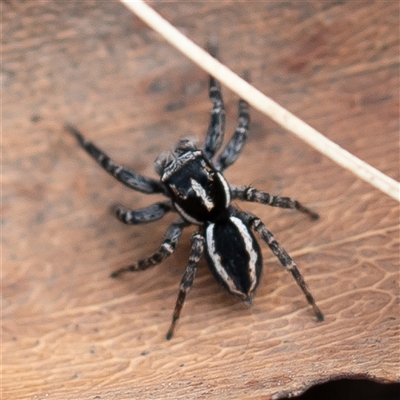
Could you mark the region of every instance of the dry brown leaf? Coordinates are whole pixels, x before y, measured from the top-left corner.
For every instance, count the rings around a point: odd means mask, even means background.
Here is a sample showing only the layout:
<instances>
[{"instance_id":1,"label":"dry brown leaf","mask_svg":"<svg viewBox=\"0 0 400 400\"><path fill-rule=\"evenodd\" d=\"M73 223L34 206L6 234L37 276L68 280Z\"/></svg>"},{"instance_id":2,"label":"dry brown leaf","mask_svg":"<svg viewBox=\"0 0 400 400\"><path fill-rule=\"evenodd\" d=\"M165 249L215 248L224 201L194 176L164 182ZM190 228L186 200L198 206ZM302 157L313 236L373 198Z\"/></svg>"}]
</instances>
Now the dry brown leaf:
<instances>
[{"instance_id":1,"label":"dry brown leaf","mask_svg":"<svg viewBox=\"0 0 400 400\"><path fill-rule=\"evenodd\" d=\"M164 340L189 250L190 230L184 235L175 254L157 268L113 282L107 275L116 268L153 252L172 217L144 227L124 227L109 214L109 206L116 202L138 209L157 199L127 190L104 173L61 128L66 120L73 123L117 160L144 174L154 176L153 159L187 132L203 139L208 123L210 104L207 97L207 77L122 7L114 2L3 2L3 293L3 399L139 399L216 398L221 399L272 398L336 376L365 376L387 382L399 379L399 229L398 204L326 159L259 114L253 111L251 136L241 159L225 174L232 184L250 184L272 193L294 196L320 213L322 218L314 223L293 212L248 204L239 205L258 214L297 262L327 319L318 324L296 284L264 246L265 274L252 308L247 309L226 294L214 281L203 261L172 341ZM398 3L331 2L233 3L154 4L157 11L201 45L212 35L220 37L221 57L234 71L250 70L254 85L351 152L399 181L398 111L399 101L398 54ZM237 97L224 91L228 118L227 137L234 131Z\"/></svg>"}]
</instances>

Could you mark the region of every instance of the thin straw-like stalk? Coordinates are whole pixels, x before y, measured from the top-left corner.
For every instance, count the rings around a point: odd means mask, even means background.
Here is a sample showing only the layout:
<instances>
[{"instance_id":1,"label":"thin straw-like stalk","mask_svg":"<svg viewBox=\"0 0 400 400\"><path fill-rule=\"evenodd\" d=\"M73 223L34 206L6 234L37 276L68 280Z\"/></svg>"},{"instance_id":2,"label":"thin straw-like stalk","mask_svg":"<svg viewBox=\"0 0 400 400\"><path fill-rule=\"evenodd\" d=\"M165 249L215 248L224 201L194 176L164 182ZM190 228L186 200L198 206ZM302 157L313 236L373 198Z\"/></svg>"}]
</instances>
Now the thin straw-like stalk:
<instances>
[{"instance_id":1,"label":"thin straw-like stalk","mask_svg":"<svg viewBox=\"0 0 400 400\"><path fill-rule=\"evenodd\" d=\"M296 135L315 149L364 180L398 201L400 201L400 183L361 160L325 137L319 132L255 88L237 75L190 40L164 19L142 0L120 0L141 19L157 32L161 34L166 40L194 62L254 107L271 118L276 122Z\"/></svg>"}]
</instances>

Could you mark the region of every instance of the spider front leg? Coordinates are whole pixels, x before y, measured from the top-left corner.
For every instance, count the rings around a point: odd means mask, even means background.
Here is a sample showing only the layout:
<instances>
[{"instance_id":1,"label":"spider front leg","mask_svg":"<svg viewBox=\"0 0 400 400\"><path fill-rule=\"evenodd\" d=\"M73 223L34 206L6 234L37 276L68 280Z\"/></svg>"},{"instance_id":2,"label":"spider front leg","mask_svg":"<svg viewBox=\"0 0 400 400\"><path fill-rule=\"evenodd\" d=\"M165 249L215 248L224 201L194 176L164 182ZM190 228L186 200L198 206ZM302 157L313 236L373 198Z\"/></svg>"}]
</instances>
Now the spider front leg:
<instances>
[{"instance_id":1,"label":"spider front leg","mask_svg":"<svg viewBox=\"0 0 400 400\"><path fill-rule=\"evenodd\" d=\"M231 191L232 199L237 199L245 201L254 202L272 206L277 207L289 209L295 209L303 213L308 215L311 219L315 220L319 218L319 215L301 204L296 200L289 197L284 197L271 195L271 194L259 191L251 187L242 186L240 187L235 186L231 186Z\"/></svg>"},{"instance_id":2,"label":"spider front leg","mask_svg":"<svg viewBox=\"0 0 400 400\"><path fill-rule=\"evenodd\" d=\"M209 127L205 142L204 149L204 154L210 161L221 146L224 137L225 123L225 112L223 100L221 91L221 87L218 81L214 77L210 76L209 89L209 93L210 99L213 103L213 107L211 111L211 118Z\"/></svg>"},{"instance_id":3,"label":"spider front leg","mask_svg":"<svg viewBox=\"0 0 400 400\"><path fill-rule=\"evenodd\" d=\"M250 120L249 109L248 103L240 98L238 108L239 106L239 121L233 136L224 149L221 154L218 158L215 164L216 170L223 171L235 162L239 156L245 144L247 139Z\"/></svg>"},{"instance_id":4,"label":"spider front leg","mask_svg":"<svg viewBox=\"0 0 400 400\"><path fill-rule=\"evenodd\" d=\"M176 303L170 327L168 331L166 337L168 341L172 338L174 330L176 323L180 316L181 310L185 301L186 296L192 286L195 275L197 271L198 263L203 253L205 240L203 236L198 231L192 236L192 245L188 264L186 268L180 284L178 297Z\"/></svg>"},{"instance_id":5,"label":"spider front leg","mask_svg":"<svg viewBox=\"0 0 400 400\"><path fill-rule=\"evenodd\" d=\"M220 149L224 136L225 126L225 112L220 83L212 76L210 74L209 81L209 95L210 99L213 104L213 107L211 111L211 118L208 131L205 142L204 148L203 150L206 157L210 160L214 157L215 153ZM218 58L218 46L217 42L211 41L207 44L208 53L215 58Z\"/></svg>"},{"instance_id":6,"label":"spider front leg","mask_svg":"<svg viewBox=\"0 0 400 400\"><path fill-rule=\"evenodd\" d=\"M119 269L111 274L111 278L116 278L127 272L132 272L141 270L145 270L156 265L160 263L167 257L171 255L175 249L184 228L189 225L186 221L179 220L174 223L170 225L165 235L162 243L159 249L153 254L149 257L140 260L135 263Z\"/></svg>"},{"instance_id":7,"label":"spider front leg","mask_svg":"<svg viewBox=\"0 0 400 400\"><path fill-rule=\"evenodd\" d=\"M122 166L116 164L111 160L109 156L91 142L86 140L82 134L73 126L66 124L65 127L77 140L80 145L102 168L119 181L130 188L147 194L159 193L166 194L166 189L162 183L156 180L137 174Z\"/></svg>"},{"instance_id":8,"label":"spider front leg","mask_svg":"<svg viewBox=\"0 0 400 400\"><path fill-rule=\"evenodd\" d=\"M324 317L321 311L316 304L316 303L296 264L286 251L275 239L273 235L265 226L259 218L250 213L235 211L238 217L242 219L246 223L255 231L256 231L267 244L286 270L290 272L303 292L308 302L313 309L318 321L323 321Z\"/></svg>"}]
</instances>

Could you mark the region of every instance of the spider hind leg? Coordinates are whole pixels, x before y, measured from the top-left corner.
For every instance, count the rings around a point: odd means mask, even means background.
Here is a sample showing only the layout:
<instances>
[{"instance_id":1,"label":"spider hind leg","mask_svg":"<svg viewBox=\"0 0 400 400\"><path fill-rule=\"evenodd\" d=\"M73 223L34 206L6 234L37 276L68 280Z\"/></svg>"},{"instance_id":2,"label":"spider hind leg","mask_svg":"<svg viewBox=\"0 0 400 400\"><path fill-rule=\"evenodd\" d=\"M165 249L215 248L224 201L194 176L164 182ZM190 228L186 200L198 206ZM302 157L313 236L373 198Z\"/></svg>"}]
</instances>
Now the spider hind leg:
<instances>
[{"instance_id":1,"label":"spider hind leg","mask_svg":"<svg viewBox=\"0 0 400 400\"><path fill-rule=\"evenodd\" d=\"M284 268L291 273L296 282L304 294L308 302L313 309L319 323L324 320L323 314L316 304L315 300L310 291L296 264L286 251L276 240L270 231L265 226L261 220L252 214L247 212L241 212L237 211L237 215L251 227L255 231L260 235L264 242L266 242L270 249L279 260Z\"/></svg>"}]
</instances>

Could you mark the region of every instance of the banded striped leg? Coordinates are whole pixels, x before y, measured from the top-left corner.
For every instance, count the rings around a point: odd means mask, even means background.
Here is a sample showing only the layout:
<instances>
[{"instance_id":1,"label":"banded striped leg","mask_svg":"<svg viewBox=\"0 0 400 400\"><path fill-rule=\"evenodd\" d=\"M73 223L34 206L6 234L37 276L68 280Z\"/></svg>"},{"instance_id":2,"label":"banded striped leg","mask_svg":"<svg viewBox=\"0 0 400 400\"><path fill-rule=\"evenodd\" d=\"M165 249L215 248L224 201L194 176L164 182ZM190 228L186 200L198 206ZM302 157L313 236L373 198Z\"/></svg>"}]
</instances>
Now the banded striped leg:
<instances>
[{"instance_id":1,"label":"banded striped leg","mask_svg":"<svg viewBox=\"0 0 400 400\"><path fill-rule=\"evenodd\" d=\"M210 160L212 159L221 146L223 140L225 127L225 112L221 90L220 84L214 77L210 76L209 91L209 95L213 105L211 112L211 118L209 127L205 142L204 151L205 156Z\"/></svg>"},{"instance_id":2,"label":"banded striped leg","mask_svg":"<svg viewBox=\"0 0 400 400\"><path fill-rule=\"evenodd\" d=\"M155 203L145 208L137 210L132 210L124 208L122 205L116 205L113 209L114 213L118 219L122 222L126 224L134 224L132 225L147 223L155 221L160 219L167 213L172 210L172 205L170 201L161 202Z\"/></svg>"},{"instance_id":3,"label":"banded striped leg","mask_svg":"<svg viewBox=\"0 0 400 400\"><path fill-rule=\"evenodd\" d=\"M296 200L289 197L284 197L271 195L271 194L259 191L251 187L242 186L240 187L235 186L231 186L231 191L232 199L237 199L245 201L254 202L272 206L277 207L289 209L295 209L303 213L308 215L311 219L315 220L319 218L319 215L301 204Z\"/></svg>"},{"instance_id":4,"label":"banded striped leg","mask_svg":"<svg viewBox=\"0 0 400 400\"><path fill-rule=\"evenodd\" d=\"M225 112L222 94L221 91L221 87L218 81L212 76L209 77L209 97L213 104L213 107L211 111L211 118L204 146L204 155L210 160L214 157L215 153L220 149L224 136L225 126ZM207 43L207 49L211 56L218 59L218 44L216 40L212 40Z\"/></svg>"},{"instance_id":5,"label":"banded striped leg","mask_svg":"<svg viewBox=\"0 0 400 400\"><path fill-rule=\"evenodd\" d=\"M180 284L178 297L176 303L172 318L171 324L168 331L166 337L168 341L172 338L174 330L176 323L180 316L181 311L187 294L191 288L193 283L194 278L197 271L197 266L200 259L203 253L205 240L203 236L197 231L192 238L192 245L188 264L186 268Z\"/></svg>"},{"instance_id":6,"label":"banded striped leg","mask_svg":"<svg viewBox=\"0 0 400 400\"><path fill-rule=\"evenodd\" d=\"M277 242L272 234L265 226L259 218L250 213L237 211L238 216L260 235L263 240L267 243L271 250L278 259L286 270L290 272L303 292L308 302L313 309L318 321L323 321L324 317L317 305L309 289L295 263L283 247Z\"/></svg>"},{"instance_id":7,"label":"banded striped leg","mask_svg":"<svg viewBox=\"0 0 400 400\"><path fill-rule=\"evenodd\" d=\"M74 127L67 124L65 127L77 140L80 145L102 168L119 181L130 188L147 194L160 193L166 194L166 189L162 183L156 180L137 174L122 166L114 164L107 154L106 154L91 142L86 140L80 132Z\"/></svg>"},{"instance_id":8,"label":"banded striped leg","mask_svg":"<svg viewBox=\"0 0 400 400\"><path fill-rule=\"evenodd\" d=\"M222 171L224 170L235 162L239 156L246 142L248 135L249 124L250 122L249 107L247 102L241 99L240 98L238 107L239 109L239 121L233 136L226 146L221 154L218 158L215 164L216 169Z\"/></svg>"},{"instance_id":9,"label":"banded striped leg","mask_svg":"<svg viewBox=\"0 0 400 400\"><path fill-rule=\"evenodd\" d=\"M175 249L184 228L189 225L186 221L178 220L169 226L159 250L149 257L140 260L132 264L115 271L111 275L112 278L116 278L128 272L132 272L141 270L145 270L156 265L160 263L167 257L172 254Z\"/></svg>"}]
</instances>

